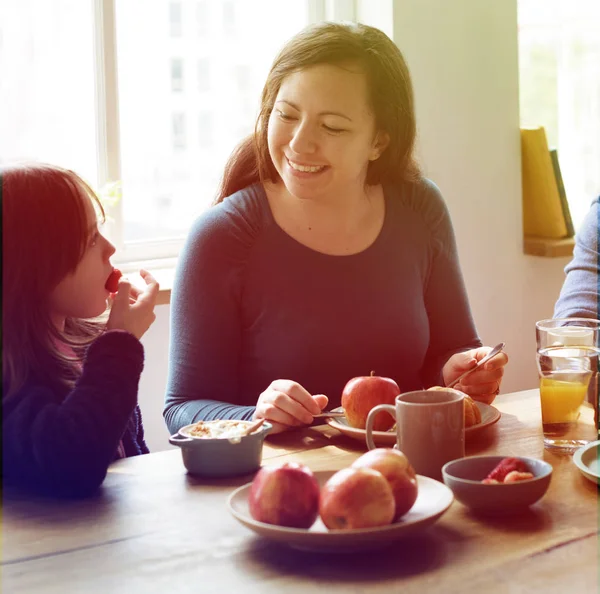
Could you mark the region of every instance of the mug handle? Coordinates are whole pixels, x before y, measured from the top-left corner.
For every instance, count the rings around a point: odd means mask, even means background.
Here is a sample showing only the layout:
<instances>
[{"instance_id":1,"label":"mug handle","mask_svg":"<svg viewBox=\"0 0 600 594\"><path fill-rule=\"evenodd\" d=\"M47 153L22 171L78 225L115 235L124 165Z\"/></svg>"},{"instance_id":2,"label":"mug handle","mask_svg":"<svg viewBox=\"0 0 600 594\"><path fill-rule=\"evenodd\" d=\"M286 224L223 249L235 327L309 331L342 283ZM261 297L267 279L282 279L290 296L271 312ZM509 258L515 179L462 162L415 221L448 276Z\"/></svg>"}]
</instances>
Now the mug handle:
<instances>
[{"instance_id":1,"label":"mug handle","mask_svg":"<svg viewBox=\"0 0 600 594\"><path fill-rule=\"evenodd\" d=\"M373 429L373 425L375 418L379 412L388 412L396 421L396 411L395 406L385 404L374 406L368 414L366 425L366 440L368 449L371 450L377 448L374 442L372 433Z\"/></svg>"}]
</instances>

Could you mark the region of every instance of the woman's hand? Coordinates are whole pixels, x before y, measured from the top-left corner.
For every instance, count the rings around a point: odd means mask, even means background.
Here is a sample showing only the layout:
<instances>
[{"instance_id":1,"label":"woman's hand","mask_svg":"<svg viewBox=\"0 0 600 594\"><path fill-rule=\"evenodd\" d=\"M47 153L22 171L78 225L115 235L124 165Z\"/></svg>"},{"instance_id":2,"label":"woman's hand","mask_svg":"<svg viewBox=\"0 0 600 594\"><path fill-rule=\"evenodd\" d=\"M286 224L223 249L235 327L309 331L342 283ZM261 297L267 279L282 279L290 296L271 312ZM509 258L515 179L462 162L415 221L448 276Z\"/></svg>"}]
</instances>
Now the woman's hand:
<instances>
[{"instance_id":1,"label":"woman's hand","mask_svg":"<svg viewBox=\"0 0 600 594\"><path fill-rule=\"evenodd\" d=\"M474 399L490 405L499 393L505 365L508 361L508 356L502 351L491 359L481 367L461 380L454 388L467 394ZM473 367L491 351L491 347L486 346L454 354L443 367L442 374L446 386L465 372Z\"/></svg>"},{"instance_id":2,"label":"woman's hand","mask_svg":"<svg viewBox=\"0 0 600 594\"><path fill-rule=\"evenodd\" d=\"M319 414L328 403L328 398L323 395L312 395L295 381L281 379L273 381L270 385L259 397L253 419L263 418L273 425L273 433L278 433L294 427L311 424L313 420L313 415Z\"/></svg>"},{"instance_id":3,"label":"woman's hand","mask_svg":"<svg viewBox=\"0 0 600 594\"><path fill-rule=\"evenodd\" d=\"M158 283L150 273L144 270L140 270L140 275L147 284L143 291L131 286L130 282L123 278L119 279L118 290L113 299L110 313L107 323L107 329L121 329L130 332L139 340L155 320L154 309L159 289Z\"/></svg>"}]
</instances>

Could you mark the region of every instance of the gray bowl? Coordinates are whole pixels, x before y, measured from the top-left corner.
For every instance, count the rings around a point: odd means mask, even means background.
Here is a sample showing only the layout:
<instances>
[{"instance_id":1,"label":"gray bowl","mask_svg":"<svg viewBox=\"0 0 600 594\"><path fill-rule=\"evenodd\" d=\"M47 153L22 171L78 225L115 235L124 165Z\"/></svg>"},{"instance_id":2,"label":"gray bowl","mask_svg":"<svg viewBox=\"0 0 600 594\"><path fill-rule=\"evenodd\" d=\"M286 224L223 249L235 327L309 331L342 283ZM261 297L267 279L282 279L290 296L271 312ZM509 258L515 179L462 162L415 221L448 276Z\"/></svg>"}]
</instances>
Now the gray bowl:
<instances>
[{"instance_id":1,"label":"gray bowl","mask_svg":"<svg viewBox=\"0 0 600 594\"><path fill-rule=\"evenodd\" d=\"M481 481L496 467L499 462L507 456L474 456L457 459L445 464L442 469L443 481L453 492L456 499L476 512L508 514L521 512L525 509L539 500L546 492L550 483L552 472L552 466L543 460L526 457L516 457L524 461L533 475L532 479L505 484L482 484Z\"/></svg>"},{"instance_id":2,"label":"gray bowl","mask_svg":"<svg viewBox=\"0 0 600 594\"><path fill-rule=\"evenodd\" d=\"M196 424L185 426L169 438L169 442L181 449L184 466L190 474L211 477L229 477L252 473L261 467L263 443L266 436L272 429L272 425L266 421L258 430L250 435L241 437L239 442L223 438L208 438L192 437L185 434Z\"/></svg>"}]
</instances>

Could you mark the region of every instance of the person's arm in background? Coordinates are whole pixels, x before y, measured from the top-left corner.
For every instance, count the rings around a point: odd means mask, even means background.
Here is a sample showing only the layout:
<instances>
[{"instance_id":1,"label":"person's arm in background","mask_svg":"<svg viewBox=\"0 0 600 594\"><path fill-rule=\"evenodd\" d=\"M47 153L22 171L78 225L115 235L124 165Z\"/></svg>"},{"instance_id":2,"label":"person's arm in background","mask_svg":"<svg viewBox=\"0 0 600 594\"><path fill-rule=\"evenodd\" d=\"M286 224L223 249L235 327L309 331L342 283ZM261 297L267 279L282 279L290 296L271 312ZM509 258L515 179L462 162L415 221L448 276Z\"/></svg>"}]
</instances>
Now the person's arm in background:
<instances>
[{"instance_id":1,"label":"person's arm in background","mask_svg":"<svg viewBox=\"0 0 600 594\"><path fill-rule=\"evenodd\" d=\"M193 226L179 259L171 300L171 315L169 371L164 417L170 433L174 433L183 426L202 420L229 419L250 419L256 407L235 405L238 394L239 355L241 339L241 326L239 304L243 270L244 239L248 234L242 230L228 227L229 223L223 213L222 204L206 212Z\"/></svg>"},{"instance_id":2,"label":"person's arm in background","mask_svg":"<svg viewBox=\"0 0 600 594\"><path fill-rule=\"evenodd\" d=\"M554 313L554 318L574 317L581 317L597 319L599 314L598 301L600 289L598 282L600 269L598 248L599 244L599 219L600 209L600 196L593 203L576 235L573 259L565 268L566 278L555 306Z\"/></svg>"}]
</instances>

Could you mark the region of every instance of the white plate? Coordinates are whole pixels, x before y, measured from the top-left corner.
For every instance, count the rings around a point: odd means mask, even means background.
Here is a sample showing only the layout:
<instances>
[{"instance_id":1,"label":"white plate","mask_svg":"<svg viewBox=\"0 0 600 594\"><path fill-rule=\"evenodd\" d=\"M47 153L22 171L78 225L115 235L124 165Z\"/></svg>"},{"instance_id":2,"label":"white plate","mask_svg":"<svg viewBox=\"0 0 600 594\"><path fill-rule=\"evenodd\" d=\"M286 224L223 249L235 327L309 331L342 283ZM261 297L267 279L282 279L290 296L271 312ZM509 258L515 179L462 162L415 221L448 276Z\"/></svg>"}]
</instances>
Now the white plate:
<instances>
[{"instance_id":1,"label":"white plate","mask_svg":"<svg viewBox=\"0 0 600 594\"><path fill-rule=\"evenodd\" d=\"M419 488L417 499L412 509L395 523L384 527L350 530L328 530L319 518L310 529L287 528L256 521L249 515L248 500L251 482L235 490L228 499L227 504L230 511L239 522L263 537L284 543L294 548L313 551L345 552L379 548L419 531L434 523L450 506L453 500L452 491L443 483L417 474ZM328 471L318 471L313 473L321 486L335 473Z\"/></svg>"},{"instance_id":2,"label":"white plate","mask_svg":"<svg viewBox=\"0 0 600 594\"><path fill-rule=\"evenodd\" d=\"M497 422L501 417L500 411L494 407L480 402L475 402L481 413L482 418L481 422L465 429L465 439L469 438ZM345 417L333 418L329 417L325 420L330 426L338 430L350 438L356 439L364 443L366 442L366 430L351 427ZM395 431L373 431L374 444L379 447L386 446L392 447L396 442L396 435ZM344 410L339 407L332 410L337 412Z\"/></svg>"},{"instance_id":3,"label":"white plate","mask_svg":"<svg viewBox=\"0 0 600 594\"><path fill-rule=\"evenodd\" d=\"M585 446L576 450L573 456L573 461L583 475L591 481L600 485L600 440L592 442Z\"/></svg>"}]
</instances>

